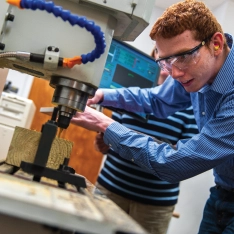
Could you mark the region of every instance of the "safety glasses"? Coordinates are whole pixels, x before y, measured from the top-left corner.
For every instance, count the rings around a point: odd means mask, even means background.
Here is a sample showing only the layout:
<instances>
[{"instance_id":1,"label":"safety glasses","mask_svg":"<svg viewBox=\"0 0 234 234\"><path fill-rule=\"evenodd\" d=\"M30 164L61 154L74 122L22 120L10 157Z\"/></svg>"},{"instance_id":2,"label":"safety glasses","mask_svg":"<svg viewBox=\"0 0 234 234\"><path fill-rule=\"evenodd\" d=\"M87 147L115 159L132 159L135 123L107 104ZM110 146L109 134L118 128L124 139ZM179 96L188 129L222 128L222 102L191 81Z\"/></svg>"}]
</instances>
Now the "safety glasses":
<instances>
[{"instance_id":1,"label":"safety glasses","mask_svg":"<svg viewBox=\"0 0 234 234\"><path fill-rule=\"evenodd\" d=\"M174 55L158 59L155 60L156 62L162 70L166 71L171 74L172 72L172 65L173 65L178 68L178 69L183 70L187 69L190 65L195 64L197 63L200 57L199 49L206 44L206 40L203 40L199 45L195 47L190 50Z\"/></svg>"}]
</instances>

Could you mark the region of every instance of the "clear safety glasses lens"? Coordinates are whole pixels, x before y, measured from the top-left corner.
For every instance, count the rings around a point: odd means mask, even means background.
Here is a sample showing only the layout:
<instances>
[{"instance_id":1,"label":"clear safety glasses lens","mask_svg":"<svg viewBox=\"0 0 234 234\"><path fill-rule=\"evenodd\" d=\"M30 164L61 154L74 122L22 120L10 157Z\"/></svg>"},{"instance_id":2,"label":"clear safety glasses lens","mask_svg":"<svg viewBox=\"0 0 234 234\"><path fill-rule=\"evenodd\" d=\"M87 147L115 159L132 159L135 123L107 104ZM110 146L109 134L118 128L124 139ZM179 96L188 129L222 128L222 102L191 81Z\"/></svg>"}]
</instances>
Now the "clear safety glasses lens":
<instances>
[{"instance_id":1,"label":"clear safety glasses lens","mask_svg":"<svg viewBox=\"0 0 234 234\"><path fill-rule=\"evenodd\" d=\"M172 65L173 65L178 68L178 69L183 70L187 69L189 66L197 63L200 57L200 54L198 50L196 51L195 51L191 54L187 54L179 56L173 57L169 59L162 60L157 62L159 66L161 69L170 73L172 72Z\"/></svg>"},{"instance_id":2,"label":"clear safety glasses lens","mask_svg":"<svg viewBox=\"0 0 234 234\"><path fill-rule=\"evenodd\" d=\"M206 39L199 44L199 45L188 51L174 56L170 56L165 58L160 59L156 59L157 64L158 64L161 69L170 73L172 72L172 65L176 67L181 70L183 70L187 69L189 65L195 64L197 63L200 57L199 49L206 43Z\"/></svg>"}]
</instances>

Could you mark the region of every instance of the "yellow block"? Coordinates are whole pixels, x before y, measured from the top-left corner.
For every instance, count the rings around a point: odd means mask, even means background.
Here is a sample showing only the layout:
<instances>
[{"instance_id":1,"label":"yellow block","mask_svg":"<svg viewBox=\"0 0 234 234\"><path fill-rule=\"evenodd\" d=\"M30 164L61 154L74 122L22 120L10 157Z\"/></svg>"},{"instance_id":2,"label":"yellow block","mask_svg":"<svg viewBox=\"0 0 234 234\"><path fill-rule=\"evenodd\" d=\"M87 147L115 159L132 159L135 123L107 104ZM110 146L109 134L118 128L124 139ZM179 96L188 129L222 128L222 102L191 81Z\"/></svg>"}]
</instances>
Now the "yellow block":
<instances>
[{"instance_id":1,"label":"yellow block","mask_svg":"<svg viewBox=\"0 0 234 234\"><path fill-rule=\"evenodd\" d=\"M41 136L41 132L39 132L19 127L16 127L14 133L9 149L8 154L6 159L6 163L19 167L22 160L23 161L33 163L34 161L39 142ZM70 158L71 153L73 145L73 142L63 139L56 137L53 141L48 160L46 167L54 169L58 169L59 165L63 163L64 158Z\"/></svg>"}]
</instances>

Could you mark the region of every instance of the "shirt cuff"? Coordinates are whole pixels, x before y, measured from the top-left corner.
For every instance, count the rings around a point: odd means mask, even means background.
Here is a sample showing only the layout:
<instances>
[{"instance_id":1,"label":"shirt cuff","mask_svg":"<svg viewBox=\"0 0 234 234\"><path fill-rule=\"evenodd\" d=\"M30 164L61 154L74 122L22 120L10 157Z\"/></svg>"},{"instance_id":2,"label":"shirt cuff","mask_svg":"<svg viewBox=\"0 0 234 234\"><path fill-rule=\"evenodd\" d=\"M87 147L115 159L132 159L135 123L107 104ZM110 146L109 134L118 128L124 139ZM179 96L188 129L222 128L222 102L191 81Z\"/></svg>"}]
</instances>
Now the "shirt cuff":
<instances>
[{"instance_id":1,"label":"shirt cuff","mask_svg":"<svg viewBox=\"0 0 234 234\"><path fill-rule=\"evenodd\" d=\"M118 98L117 91L114 89L100 89L103 91L104 97L103 101L100 103L104 106L113 106L110 104L116 103L114 104L118 103Z\"/></svg>"},{"instance_id":2,"label":"shirt cuff","mask_svg":"<svg viewBox=\"0 0 234 234\"><path fill-rule=\"evenodd\" d=\"M132 131L128 128L117 122L113 122L113 123L109 125L105 132L104 136L103 140L104 139L105 144L109 145L109 147L111 147L117 154L121 150L120 147L121 147L119 143L121 141L121 137L124 135L129 134L130 131Z\"/></svg>"},{"instance_id":3,"label":"shirt cuff","mask_svg":"<svg viewBox=\"0 0 234 234\"><path fill-rule=\"evenodd\" d=\"M143 149L145 151L144 158L141 153L142 151L141 146L136 146L131 149L131 145L126 144L126 138L132 136L133 132L132 130L128 128L117 122L112 122L108 127L105 132L104 137L104 142L123 158L127 160L131 161L138 165L142 168L150 173L155 174L155 172L150 166L148 161L149 161L147 152L143 146ZM157 143L155 142L149 137L154 146L155 147ZM134 150L136 150L135 152L134 154ZM135 133L138 135L140 134Z\"/></svg>"}]
</instances>

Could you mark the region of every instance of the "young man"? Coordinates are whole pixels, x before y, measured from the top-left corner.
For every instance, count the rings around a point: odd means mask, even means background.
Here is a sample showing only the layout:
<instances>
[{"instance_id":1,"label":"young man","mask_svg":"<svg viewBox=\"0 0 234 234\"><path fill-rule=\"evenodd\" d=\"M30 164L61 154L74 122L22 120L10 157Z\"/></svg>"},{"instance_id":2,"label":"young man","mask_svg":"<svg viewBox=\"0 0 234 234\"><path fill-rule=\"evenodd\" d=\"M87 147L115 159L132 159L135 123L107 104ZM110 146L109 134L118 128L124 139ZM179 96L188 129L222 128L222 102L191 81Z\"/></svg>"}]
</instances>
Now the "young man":
<instances>
[{"instance_id":1,"label":"young man","mask_svg":"<svg viewBox=\"0 0 234 234\"><path fill-rule=\"evenodd\" d=\"M192 177L214 167L214 174L216 186L210 189L211 193L204 210L203 219L200 226L199 234L210 233L234 233L234 146L234 110L234 68L233 64L234 58L233 40L230 35L224 34L220 25L212 13L203 3L192 0L188 0L175 4L168 8L156 22L150 34L151 38L156 41L156 46L160 57L157 61L161 68L168 71L171 76L160 86L150 89L139 89L135 88L111 90L98 90L94 98L89 100L88 105L102 101L102 105L110 105L131 110L147 112L153 112L156 117L164 118L176 111L184 109L192 104L199 133L191 139L178 141L176 150L168 144L158 144L152 138L138 134L91 108L87 107L84 113L77 114L73 121L77 124L86 128L104 133L104 141L114 149L121 157L133 161L144 169L169 182L177 182Z\"/></svg>"},{"instance_id":2,"label":"young man","mask_svg":"<svg viewBox=\"0 0 234 234\"><path fill-rule=\"evenodd\" d=\"M176 203L177 203L179 192L179 183L170 183L161 180L157 177L143 170L133 162L126 160L121 157L103 141L103 134L99 133L96 137L95 144L95 148L99 151L107 155L105 162L97 180L97 188L112 200L151 234L166 234L173 212ZM124 114L113 113L112 118L116 121L133 130L155 137L160 140L168 142L174 145L181 139L190 138L199 132L195 121L192 107L190 107L185 110L177 112L165 119L159 119L150 114L148 121L144 123L128 115ZM158 80L158 85L161 85L165 81L168 76L167 72L161 70ZM158 54L154 50L151 57L154 57Z\"/></svg>"}]
</instances>

